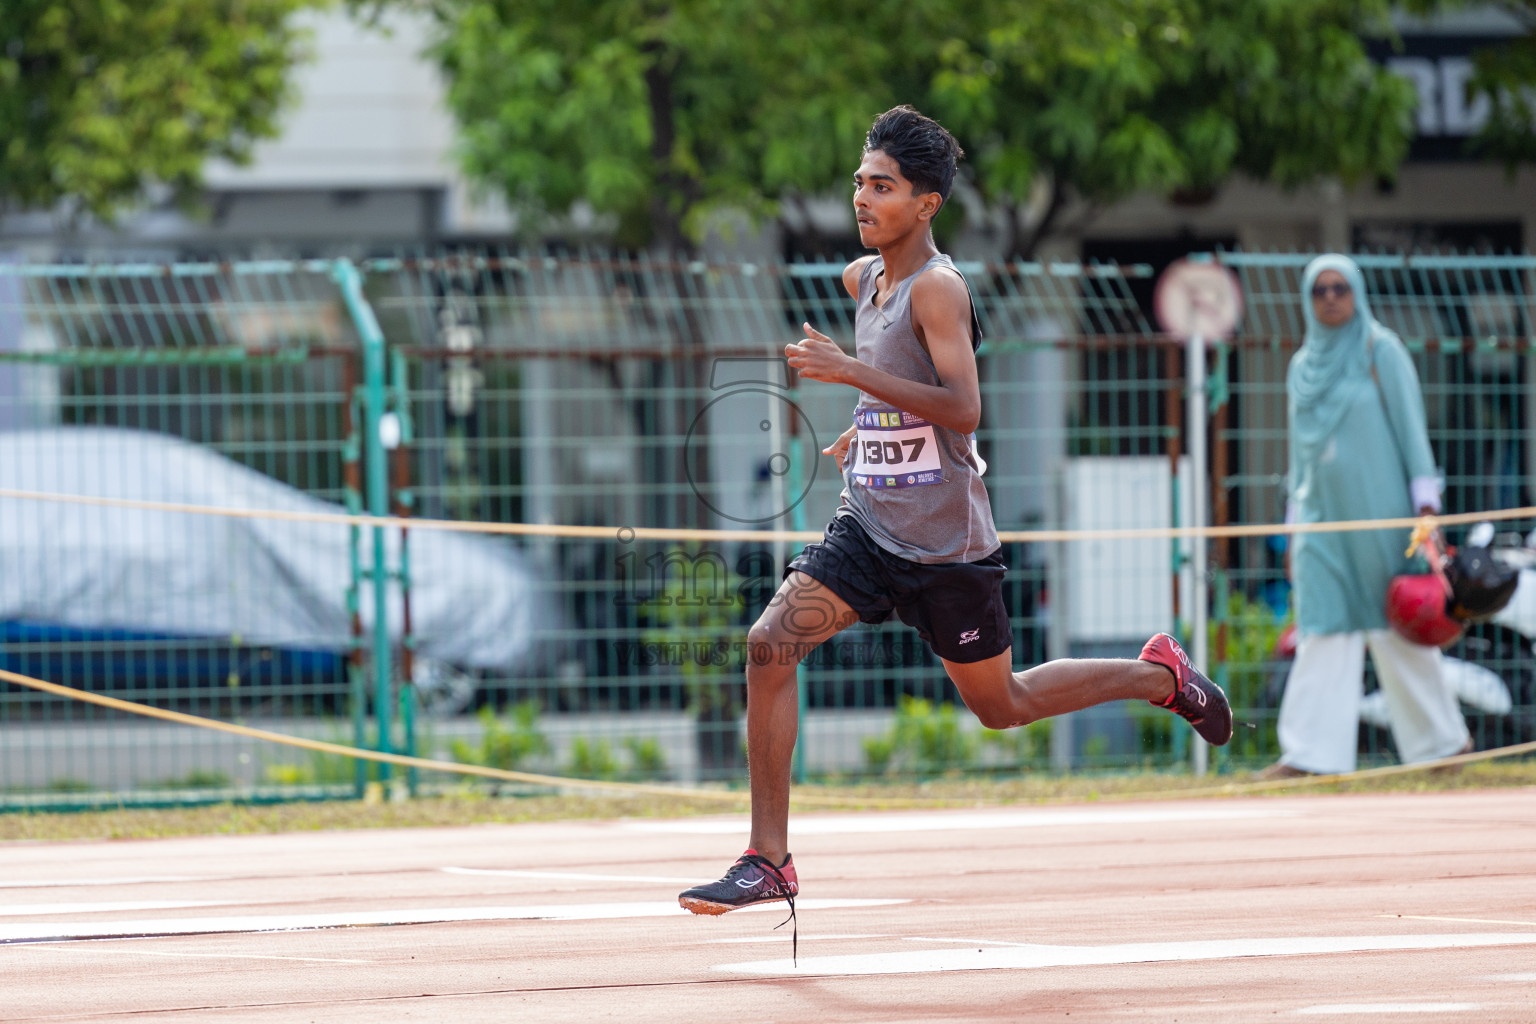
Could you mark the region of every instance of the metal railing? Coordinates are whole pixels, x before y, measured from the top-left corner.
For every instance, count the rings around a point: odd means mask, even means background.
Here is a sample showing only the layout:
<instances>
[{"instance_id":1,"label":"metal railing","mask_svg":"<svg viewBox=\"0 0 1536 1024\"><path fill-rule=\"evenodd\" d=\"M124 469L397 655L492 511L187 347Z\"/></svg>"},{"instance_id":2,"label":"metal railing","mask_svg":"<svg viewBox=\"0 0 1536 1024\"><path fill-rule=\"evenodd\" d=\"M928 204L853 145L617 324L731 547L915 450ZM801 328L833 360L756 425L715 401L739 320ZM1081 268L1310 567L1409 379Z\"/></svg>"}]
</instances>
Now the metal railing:
<instances>
[{"instance_id":1,"label":"metal railing","mask_svg":"<svg viewBox=\"0 0 1536 1024\"><path fill-rule=\"evenodd\" d=\"M1400 335L1413 356L1423 391L1431 445L1443 474L1445 511L1455 513L1528 506L1533 501L1533 358L1536 354L1536 257L1445 254L1414 255L1365 253L1353 255L1365 277L1373 316ZM1277 521L1283 513L1285 470L1285 368L1305 334L1300 292L1302 273L1314 254L1229 252L1215 257L1239 275L1247 310L1238 335L1214 358L1225 401L1213 404L1213 510L1215 523ZM1272 724L1283 681L1283 667L1269 661L1268 649L1289 592L1281 567L1283 547L1278 538L1219 542L1213 547L1219 580L1231 603L1216 600L1216 611L1225 615L1223 660L1227 672L1243 677L1235 696L1265 728L1236 740L1233 756L1273 753ZM1503 715L1465 705L1474 739L1481 749L1536 738L1536 693L1529 639L1503 624L1473 627L1447 654L1495 672L1510 692L1514 708ZM1361 748L1369 759L1389 756L1390 738L1376 713L1361 728Z\"/></svg>"},{"instance_id":2,"label":"metal railing","mask_svg":"<svg viewBox=\"0 0 1536 1024\"><path fill-rule=\"evenodd\" d=\"M337 287L335 263L268 261L238 264L0 265L0 470L10 488L231 506L258 503L361 509L362 345ZM9 501L0 510L7 579L0 625L0 663L13 671L203 715L263 718L361 743L364 571L356 529L257 522L232 522ZM193 791L236 790L286 796L333 782L352 792L352 771L331 780L284 775L270 752L209 735L137 725L102 710L8 688L0 697L0 800L23 804L78 801L82 794L133 793L150 800ZM323 553L321 563L303 564L307 553Z\"/></svg>"},{"instance_id":3,"label":"metal railing","mask_svg":"<svg viewBox=\"0 0 1536 1024\"><path fill-rule=\"evenodd\" d=\"M289 524L205 544L193 516L98 510L75 531L144 540L118 551L82 546L47 505L0 498L26 567L0 617L0 666L66 684L360 744L576 775L723 781L741 780L741 642L798 547L782 542L656 542L626 536L624 527L819 529L835 510L841 482L819 450L847 425L855 397L847 388L791 379L780 353L804 320L850 344L853 303L841 289L841 263L749 265L486 250L367 260L233 264L0 266L0 447L43 442L30 480L44 480L58 434L122 474L95 483L98 492L224 505L297 501L429 519L605 526L613 537L477 538L450 551L432 531ZM1147 322L1151 267L1103 265L963 265L986 336L979 357L984 413L978 437L999 529L1171 526L1187 522L1186 353ZM814 654L803 671L800 777L810 779L1181 765L1189 731L1165 713L1122 703L1001 735L976 729L934 658L905 626L852 628ZM1531 259L1363 257L1376 311L1415 350L1452 512L1528 503ZM117 716L9 688L0 694L0 807L131 799L271 798L357 792L365 768L122 722ZM1069 655L1131 655L1149 631L1189 628L1188 541L1008 543L1005 589L1019 665ZM1216 349L1210 367L1212 520L1277 522L1284 460L1284 365L1300 338L1299 273L1308 256L1221 253L1242 278L1249 312L1239 337ZM1278 545L1260 539L1211 543L1215 663L1250 729L1212 760L1218 769L1270 760L1281 666L1271 653L1287 607ZM1531 738L1531 651L1502 627L1479 627L1463 650L1504 677L1516 708L1476 721L1480 743ZM100 585L73 606L45 581L93 570L128 581L118 594ZM299 608L326 627L304 635L257 629L260 608ZM203 460L171 481L151 471L167 438L191 442ZM188 604L182 625L141 612L166 593ZM1363 730L1365 759L1389 756L1384 732ZM240 491L230 480L249 470L277 490ZM265 551L259 573L240 553Z\"/></svg>"}]
</instances>

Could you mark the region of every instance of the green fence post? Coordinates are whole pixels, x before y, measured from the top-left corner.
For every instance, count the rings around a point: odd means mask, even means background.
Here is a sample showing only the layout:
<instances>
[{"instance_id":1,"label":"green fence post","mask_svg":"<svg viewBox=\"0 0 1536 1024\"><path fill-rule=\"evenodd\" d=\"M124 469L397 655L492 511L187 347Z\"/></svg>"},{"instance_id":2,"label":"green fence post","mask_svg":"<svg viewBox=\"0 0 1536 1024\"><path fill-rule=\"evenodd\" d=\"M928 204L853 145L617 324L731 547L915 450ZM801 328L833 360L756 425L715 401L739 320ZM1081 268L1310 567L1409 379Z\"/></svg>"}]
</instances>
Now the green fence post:
<instances>
[{"instance_id":1,"label":"green fence post","mask_svg":"<svg viewBox=\"0 0 1536 1024\"><path fill-rule=\"evenodd\" d=\"M346 608L351 630L347 661L347 676L349 687L349 703L353 745L361 749L367 745L366 726L367 682L363 667L363 649L365 645L360 629L362 573L360 554L360 529L355 523L348 526L348 585L346 593ZM347 412L347 434L344 451L345 507L349 514L356 515L362 512L361 473L362 446L358 389L352 364L349 360L344 400ZM364 797L369 765L364 760L353 759L355 797Z\"/></svg>"},{"instance_id":2,"label":"green fence post","mask_svg":"<svg viewBox=\"0 0 1536 1024\"><path fill-rule=\"evenodd\" d=\"M803 784L805 780L804 745L805 718L808 706L808 672L803 659L797 667L797 687L799 738L794 748L792 764L792 778L796 784ZM799 433L798 422L790 438L786 493L797 496L801 494L802 486L803 441ZM796 500L791 511L791 529L798 531L806 529L803 501ZM798 407L795 403L796 390L790 389L791 417L799 417Z\"/></svg>"},{"instance_id":3,"label":"green fence post","mask_svg":"<svg viewBox=\"0 0 1536 1024\"><path fill-rule=\"evenodd\" d=\"M385 348L383 335L373 311L362 292L362 276L350 260L340 260L332 269L363 346L364 391L362 440L366 478L367 503L370 516L385 517L389 515L389 486L386 456L380 437L380 425L385 409ZM370 526L373 558L371 572L374 617L372 635L374 702L377 730L376 749L382 753L392 753L391 728L391 656L387 598L388 574L383 525ZM379 764L379 776L382 782L390 779L390 765Z\"/></svg>"},{"instance_id":4,"label":"green fence post","mask_svg":"<svg viewBox=\"0 0 1536 1024\"><path fill-rule=\"evenodd\" d=\"M415 502L407 471L408 452L414 437L413 421L410 414L408 368L405 354L392 350L389 362L390 408L398 423L398 437L390 454L394 461L391 493L395 514L402 518L413 515ZM409 529L400 529L400 549L397 575L402 603L402 617L400 709L403 725L405 753L417 757L419 738L417 730L418 695L414 683L415 638L413 634L411 612L411 567ZM419 770L413 767L407 773L409 792L415 797L419 784Z\"/></svg>"},{"instance_id":5,"label":"green fence post","mask_svg":"<svg viewBox=\"0 0 1536 1024\"><path fill-rule=\"evenodd\" d=\"M1214 666L1213 680L1229 695L1233 694L1226 648L1230 595L1230 581L1228 571L1223 567L1218 566L1215 571L1215 604L1213 620L1214 631L1218 642L1211 646L1212 656L1221 655ZM1226 770L1230 750L1226 747L1214 747L1211 752L1213 768L1219 772Z\"/></svg>"}]
</instances>

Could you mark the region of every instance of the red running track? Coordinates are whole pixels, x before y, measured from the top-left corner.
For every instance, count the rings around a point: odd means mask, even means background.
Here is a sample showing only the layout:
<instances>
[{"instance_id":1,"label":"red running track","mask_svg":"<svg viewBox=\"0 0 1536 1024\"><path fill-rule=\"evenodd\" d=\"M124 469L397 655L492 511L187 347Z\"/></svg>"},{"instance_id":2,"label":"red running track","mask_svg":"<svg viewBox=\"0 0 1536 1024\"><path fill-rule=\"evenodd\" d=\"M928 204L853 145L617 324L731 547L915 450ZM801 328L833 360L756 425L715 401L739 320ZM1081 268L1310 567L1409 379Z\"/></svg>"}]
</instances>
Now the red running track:
<instances>
[{"instance_id":1,"label":"red running track","mask_svg":"<svg viewBox=\"0 0 1536 1024\"><path fill-rule=\"evenodd\" d=\"M1536 1021L1536 790L1361 796L1324 796L796 816L791 826L801 882L799 967L792 965L782 905L698 919L675 907L677 890L722 872L746 842L742 817L96 842L0 844L0 1020L309 1022L452 1021L788 1022L989 1021Z\"/></svg>"}]
</instances>

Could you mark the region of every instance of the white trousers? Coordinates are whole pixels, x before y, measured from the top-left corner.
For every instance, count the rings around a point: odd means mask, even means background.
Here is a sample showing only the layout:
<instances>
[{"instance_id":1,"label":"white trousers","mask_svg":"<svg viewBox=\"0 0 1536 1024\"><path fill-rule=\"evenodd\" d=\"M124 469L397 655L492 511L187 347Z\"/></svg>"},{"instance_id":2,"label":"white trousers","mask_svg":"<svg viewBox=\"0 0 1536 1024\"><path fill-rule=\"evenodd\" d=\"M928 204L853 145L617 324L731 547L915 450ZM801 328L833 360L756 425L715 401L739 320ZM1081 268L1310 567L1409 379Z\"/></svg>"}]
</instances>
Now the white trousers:
<instances>
[{"instance_id":1,"label":"white trousers","mask_svg":"<svg viewBox=\"0 0 1536 1024\"><path fill-rule=\"evenodd\" d=\"M1441 649L1412 643L1388 629L1302 637L1287 681L1277 723L1282 763L1310 772L1331 774L1356 770L1359 712L1364 690L1364 654L1368 646L1390 714L1391 729L1401 762L1408 763L1454 755L1470 737L1456 698L1443 681Z\"/></svg>"}]
</instances>

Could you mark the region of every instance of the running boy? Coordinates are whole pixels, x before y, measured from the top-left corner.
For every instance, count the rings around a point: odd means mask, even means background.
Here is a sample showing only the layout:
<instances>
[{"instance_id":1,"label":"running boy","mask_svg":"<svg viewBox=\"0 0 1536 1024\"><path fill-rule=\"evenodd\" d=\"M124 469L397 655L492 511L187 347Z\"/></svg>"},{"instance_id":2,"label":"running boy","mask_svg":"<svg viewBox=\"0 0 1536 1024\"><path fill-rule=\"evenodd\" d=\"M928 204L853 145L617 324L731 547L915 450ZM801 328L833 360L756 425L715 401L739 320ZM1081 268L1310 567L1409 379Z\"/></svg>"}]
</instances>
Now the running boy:
<instances>
[{"instance_id":1,"label":"running boy","mask_svg":"<svg viewBox=\"0 0 1536 1024\"><path fill-rule=\"evenodd\" d=\"M1115 700L1144 699L1181 715L1211 744L1225 745L1233 733L1230 708L1223 691L1197 670L1172 638L1161 633L1148 641L1137 660L1061 659L1020 672L1012 671L1011 631L1000 590L1005 570L972 436L981 418L976 352L980 333L967 285L949 257L937 251L930 224L949 194L961 150L954 138L936 122L903 105L878 116L870 130L854 181L853 203L862 244L879 252L852 262L843 273L844 286L857 303L854 358L806 323L806 338L785 347L788 363L809 379L850 385L860 392L852 426L828 449L845 476L842 502L821 543L811 544L787 567L784 582L749 633L747 722L751 799L751 845L720 880L683 891L679 903L696 914L720 914L746 905L793 899L799 888L787 843L791 759L798 728L796 665L815 647L855 622L880 623L894 612L930 645L971 711L990 729L1004 729Z\"/></svg>"}]
</instances>

